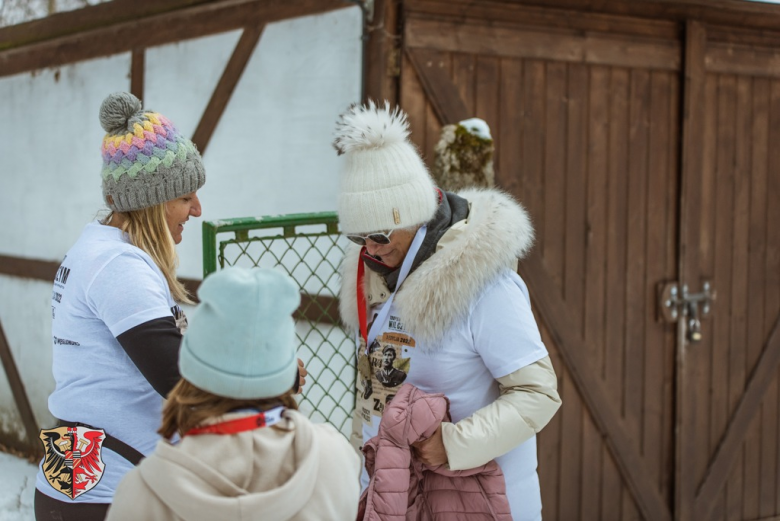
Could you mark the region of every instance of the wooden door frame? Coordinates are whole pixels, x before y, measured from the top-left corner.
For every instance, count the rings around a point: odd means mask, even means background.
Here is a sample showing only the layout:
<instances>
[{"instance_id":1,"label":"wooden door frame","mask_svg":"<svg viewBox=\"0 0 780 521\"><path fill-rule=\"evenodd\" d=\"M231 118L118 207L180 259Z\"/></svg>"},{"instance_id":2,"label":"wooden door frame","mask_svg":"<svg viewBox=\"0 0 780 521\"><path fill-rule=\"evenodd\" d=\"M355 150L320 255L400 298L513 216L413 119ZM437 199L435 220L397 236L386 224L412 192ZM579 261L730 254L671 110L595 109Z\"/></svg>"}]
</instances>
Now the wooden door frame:
<instances>
[{"instance_id":1,"label":"wooden door frame","mask_svg":"<svg viewBox=\"0 0 780 521\"><path fill-rule=\"evenodd\" d=\"M675 518L684 521L695 521L709 518L718 495L725 486L748 431L747 426L761 409L761 399L780 369L780 317L778 317L764 343L758 361L746 382L745 389L728 421L727 426L707 467L703 480L699 484L692 470L698 439L698 427L694 421L695 395L692 384L687 376L690 370L688 359L689 350L698 348L686 342L686 323L681 319L678 324L677 355L677 431L675 465ZM679 265L680 283L694 287L700 284L698 256L698 235L702 216L700 190L703 166L705 113L704 106L704 85L708 69L717 71L718 65L711 55L707 27L702 21L690 20L686 24L685 38L684 91L682 115L683 137L681 155L681 182L679 234Z\"/></svg>"}]
</instances>

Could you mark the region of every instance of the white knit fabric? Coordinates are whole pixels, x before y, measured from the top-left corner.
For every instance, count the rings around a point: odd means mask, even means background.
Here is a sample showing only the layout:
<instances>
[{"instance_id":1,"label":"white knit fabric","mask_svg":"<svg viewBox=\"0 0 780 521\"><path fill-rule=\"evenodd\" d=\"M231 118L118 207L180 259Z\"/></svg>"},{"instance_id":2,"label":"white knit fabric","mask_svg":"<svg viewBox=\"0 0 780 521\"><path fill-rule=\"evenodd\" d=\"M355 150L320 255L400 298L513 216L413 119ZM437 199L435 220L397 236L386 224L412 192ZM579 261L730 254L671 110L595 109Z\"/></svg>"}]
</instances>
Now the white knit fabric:
<instances>
[{"instance_id":1,"label":"white knit fabric","mask_svg":"<svg viewBox=\"0 0 780 521\"><path fill-rule=\"evenodd\" d=\"M387 102L380 108L371 102L366 106L355 106L343 115L337 128L335 145L339 152L346 155L345 167L342 173L338 210L342 233L357 233L362 234L404 228L427 222L434 216L437 205L437 197L433 181L416 149L407 139L409 132L405 114L398 109L391 111Z\"/></svg>"}]
</instances>

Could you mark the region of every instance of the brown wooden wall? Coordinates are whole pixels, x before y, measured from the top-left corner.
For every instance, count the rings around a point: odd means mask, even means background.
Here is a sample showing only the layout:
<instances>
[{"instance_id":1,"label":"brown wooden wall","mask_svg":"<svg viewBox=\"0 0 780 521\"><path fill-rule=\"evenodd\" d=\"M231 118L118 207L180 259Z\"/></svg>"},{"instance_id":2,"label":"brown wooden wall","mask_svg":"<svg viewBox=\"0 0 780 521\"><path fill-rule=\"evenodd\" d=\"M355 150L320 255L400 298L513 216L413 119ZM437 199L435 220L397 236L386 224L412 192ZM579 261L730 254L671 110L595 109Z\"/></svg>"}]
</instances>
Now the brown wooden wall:
<instances>
[{"instance_id":1,"label":"brown wooden wall","mask_svg":"<svg viewBox=\"0 0 780 521\"><path fill-rule=\"evenodd\" d=\"M420 0L405 2L399 102L409 115L413 138L431 166L442 123L478 116L488 122L495 140L497 184L517 197L530 211L538 236L533 254L519 266L531 292L542 332L558 374L564 407L539 437L539 466L545 519L575 520L630 519L777 519L780 508L777 366L780 361L780 333L771 337L780 311L780 101L780 35L763 32L759 37L739 27L689 22L684 15L639 18L599 12L587 2L565 2L571 10L522 6L520 2L450 3ZM697 293L708 279L717 293L712 316L703 319L704 342L687 343L685 328L659 319L657 289L663 282L680 281Z\"/></svg>"}]
</instances>

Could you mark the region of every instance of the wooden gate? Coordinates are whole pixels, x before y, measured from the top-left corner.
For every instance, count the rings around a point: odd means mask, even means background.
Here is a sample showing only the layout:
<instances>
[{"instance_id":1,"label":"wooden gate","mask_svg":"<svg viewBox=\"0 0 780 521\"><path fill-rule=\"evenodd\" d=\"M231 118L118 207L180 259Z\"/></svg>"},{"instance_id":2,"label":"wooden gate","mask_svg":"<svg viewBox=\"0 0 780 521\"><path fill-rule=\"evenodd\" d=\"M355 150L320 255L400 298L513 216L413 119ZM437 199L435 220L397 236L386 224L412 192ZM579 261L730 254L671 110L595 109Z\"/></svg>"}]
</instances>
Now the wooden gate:
<instances>
[{"instance_id":1,"label":"wooden gate","mask_svg":"<svg viewBox=\"0 0 780 521\"><path fill-rule=\"evenodd\" d=\"M780 52L744 45L749 33L739 34L744 49L733 43L736 32L720 26L712 31L724 41L709 42L704 23L522 6L515 3L418 0L403 3L403 43L398 100L409 115L413 138L431 165L441 125L476 116L488 121L496 141L497 184L525 203L539 235L533 254L518 267L531 292L541 329L557 370L564 407L539 438L539 464L545 520L775 519L778 509L777 365L780 360L780 333L771 337L780 307L780 147L773 146L780 134L780 82L765 77L780 74ZM711 318L702 321L704 342L686 343L686 320L675 324L659 319L658 285L678 279L696 292L707 279L718 294Z\"/></svg>"}]
</instances>

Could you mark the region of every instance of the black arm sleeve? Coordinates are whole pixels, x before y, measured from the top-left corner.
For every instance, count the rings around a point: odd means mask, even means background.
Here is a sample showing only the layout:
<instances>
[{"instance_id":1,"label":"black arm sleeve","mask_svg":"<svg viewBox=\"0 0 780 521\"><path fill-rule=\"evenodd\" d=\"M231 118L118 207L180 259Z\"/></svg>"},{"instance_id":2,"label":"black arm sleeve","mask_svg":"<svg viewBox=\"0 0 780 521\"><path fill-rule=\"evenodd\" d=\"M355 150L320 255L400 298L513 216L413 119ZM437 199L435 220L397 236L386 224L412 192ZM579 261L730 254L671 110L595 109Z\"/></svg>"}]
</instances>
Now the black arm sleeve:
<instances>
[{"instance_id":1,"label":"black arm sleeve","mask_svg":"<svg viewBox=\"0 0 780 521\"><path fill-rule=\"evenodd\" d=\"M152 386L161 396L166 397L179 380L180 376L178 366L179 351L182 337L173 317L167 317L149 321L128 330L118 336L117 340L142 374Z\"/></svg>"}]
</instances>

